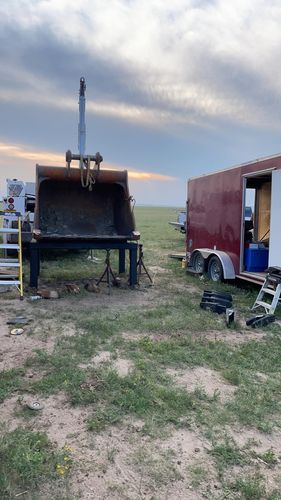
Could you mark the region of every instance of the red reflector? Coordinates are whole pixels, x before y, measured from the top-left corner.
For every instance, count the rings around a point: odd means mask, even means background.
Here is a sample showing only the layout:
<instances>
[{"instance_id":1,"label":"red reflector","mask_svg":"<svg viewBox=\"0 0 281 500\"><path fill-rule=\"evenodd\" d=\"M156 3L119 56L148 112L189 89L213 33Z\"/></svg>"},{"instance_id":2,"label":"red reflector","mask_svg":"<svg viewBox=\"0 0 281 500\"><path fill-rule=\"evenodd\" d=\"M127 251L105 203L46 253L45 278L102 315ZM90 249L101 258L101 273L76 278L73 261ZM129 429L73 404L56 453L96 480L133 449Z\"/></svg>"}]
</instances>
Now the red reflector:
<instances>
[{"instance_id":1,"label":"red reflector","mask_svg":"<svg viewBox=\"0 0 281 500\"><path fill-rule=\"evenodd\" d=\"M13 204L14 202L14 198L10 197L9 199L8 197L8 203Z\"/></svg>"}]
</instances>

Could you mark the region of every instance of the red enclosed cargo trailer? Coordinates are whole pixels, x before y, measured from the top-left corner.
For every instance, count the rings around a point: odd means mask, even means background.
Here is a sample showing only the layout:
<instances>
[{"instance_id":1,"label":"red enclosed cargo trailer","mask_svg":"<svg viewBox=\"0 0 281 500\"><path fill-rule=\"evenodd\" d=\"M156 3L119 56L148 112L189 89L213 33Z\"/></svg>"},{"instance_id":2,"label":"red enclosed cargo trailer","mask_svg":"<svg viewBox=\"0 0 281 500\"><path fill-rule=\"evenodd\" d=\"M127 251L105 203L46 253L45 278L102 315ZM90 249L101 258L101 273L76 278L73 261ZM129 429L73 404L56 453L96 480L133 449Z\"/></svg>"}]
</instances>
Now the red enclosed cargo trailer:
<instances>
[{"instance_id":1,"label":"red enclosed cargo trailer","mask_svg":"<svg viewBox=\"0 0 281 500\"><path fill-rule=\"evenodd\" d=\"M207 272L210 278L215 281L238 278L259 283L263 282L265 271L268 265L281 267L281 154L243 164L221 171L193 178L188 181L188 205L186 246L189 263L188 269L197 273ZM249 219L245 214L245 206L252 206L253 216Z\"/></svg>"}]
</instances>

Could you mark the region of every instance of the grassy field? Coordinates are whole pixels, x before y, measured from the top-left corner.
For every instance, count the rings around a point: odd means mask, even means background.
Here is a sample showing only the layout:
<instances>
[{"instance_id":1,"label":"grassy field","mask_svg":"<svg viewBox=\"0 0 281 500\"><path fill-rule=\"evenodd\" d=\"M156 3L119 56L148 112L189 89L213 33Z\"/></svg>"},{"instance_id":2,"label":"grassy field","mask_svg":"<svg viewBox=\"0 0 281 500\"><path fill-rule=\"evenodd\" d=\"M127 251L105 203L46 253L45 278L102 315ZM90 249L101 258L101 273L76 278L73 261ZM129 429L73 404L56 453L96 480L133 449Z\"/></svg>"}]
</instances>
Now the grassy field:
<instances>
[{"instance_id":1,"label":"grassy field","mask_svg":"<svg viewBox=\"0 0 281 500\"><path fill-rule=\"evenodd\" d=\"M279 322L264 329L254 330L246 327L245 319L251 316L250 308L256 297L257 289L230 284L214 284L187 274L178 261L168 259L169 252L184 251L184 237L168 225L168 220L175 220L177 209L138 207L135 212L144 247L144 260L153 278L153 287L145 276L141 277L140 284L134 291L127 287L127 278L121 277L121 287L112 289L110 296L105 284L101 284L99 293L88 293L83 286L87 280L99 277L104 267L104 253L95 253L100 262L90 261L87 254L44 255L40 285L59 290L61 299L30 302L27 297L22 304L8 293L0 296L1 319L0 328L2 347L0 382L1 417L0 470L0 499L55 499L217 499L274 500L281 499L280 459L281 455L281 342ZM223 317L199 308L200 298L205 287L228 291L233 294L236 321L231 328L227 328ZM32 320L20 337L10 337L6 320L16 314L22 314ZM64 286L73 282L81 289L79 294L69 294ZM36 399L45 406L39 411L30 410L27 404ZM113 268L117 269L117 255L112 255ZM28 275L28 261L25 266Z\"/></svg>"}]
</instances>

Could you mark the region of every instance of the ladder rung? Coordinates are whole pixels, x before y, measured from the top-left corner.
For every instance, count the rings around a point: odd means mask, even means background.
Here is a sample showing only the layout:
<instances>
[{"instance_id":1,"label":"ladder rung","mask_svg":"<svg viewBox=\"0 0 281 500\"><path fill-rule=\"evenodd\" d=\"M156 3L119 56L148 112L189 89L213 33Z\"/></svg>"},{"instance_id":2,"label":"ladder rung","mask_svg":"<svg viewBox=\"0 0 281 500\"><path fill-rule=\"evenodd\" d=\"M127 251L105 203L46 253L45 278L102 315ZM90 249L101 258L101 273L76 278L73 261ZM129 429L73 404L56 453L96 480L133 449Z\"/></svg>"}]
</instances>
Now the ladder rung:
<instances>
[{"instance_id":1,"label":"ladder rung","mask_svg":"<svg viewBox=\"0 0 281 500\"><path fill-rule=\"evenodd\" d=\"M0 278L0 286L3 285L20 285L21 282L18 280L1 280Z\"/></svg>"},{"instance_id":2,"label":"ladder rung","mask_svg":"<svg viewBox=\"0 0 281 500\"><path fill-rule=\"evenodd\" d=\"M5 268L20 267L20 266L19 262L1 262L0 260L0 267L3 268L3 267Z\"/></svg>"},{"instance_id":3,"label":"ladder rung","mask_svg":"<svg viewBox=\"0 0 281 500\"><path fill-rule=\"evenodd\" d=\"M20 267L20 266L19 262L0 262L0 267Z\"/></svg>"},{"instance_id":4,"label":"ladder rung","mask_svg":"<svg viewBox=\"0 0 281 500\"><path fill-rule=\"evenodd\" d=\"M0 272L0 285L9 286L16 286L20 292L22 299L23 295L22 270L21 261L21 254L22 250L20 242L21 242L21 234L20 217L20 213L17 212L12 215L18 217L18 228L4 227L0 227L0 234L17 234L19 242L13 243L0 243L0 249L13 250L17 250L18 254L18 258L0 258L0 269L6 268L2 274ZM9 272L9 268L18 268L18 274L13 274L11 270ZM0 215L7 217L9 214L2 211L1 210Z\"/></svg>"},{"instance_id":5,"label":"ladder rung","mask_svg":"<svg viewBox=\"0 0 281 500\"><path fill-rule=\"evenodd\" d=\"M3 279L17 279L19 278L18 274L0 274L0 282Z\"/></svg>"},{"instance_id":6,"label":"ladder rung","mask_svg":"<svg viewBox=\"0 0 281 500\"><path fill-rule=\"evenodd\" d=\"M0 228L0 233L6 233L10 234L15 233L19 233L18 229L6 228Z\"/></svg>"},{"instance_id":7,"label":"ladder rung","mask_svg":"<svg viewBox=\"0 0 281 500\"><path fill-rule=\"evenodd\" d=\"M0 258L1 263L9 263L7 262L13 263L11 262L17 263L19 262L17 258L10 258L4 259L6 258Z\"/></svg>"},{"instance_id":8,"label":"ladder rung","mask_svg":"<svg viewBox=\"0 0 281 500\"><path fill-rule=\"evenodd\" d=\"M262 301L256 301L256 305L259 305L267 309L270 309L272 306L272 304Z\"/></svg>"},{"instance_id":9,"label":"ladder rung","mask_svg":"<svg viewBox=\"0 0 281 500\"><path fill-rule=\"evenodd\" d=\"M14 249L19 250L19 245L17 244L0 244L0 249Z\"/></svg>"},{"instance_id":10,"label":"ladder rung","mask_svg":"<svg viewBox=\"0 0 281 500\"><path fill-rule=\"evenodd\" d=\"M274 296L276 292L276 291L270 288L263 288L262 290L263 292Z\"/></svg>"},{"instance_id":11,"label":"ladder rung","mask_svg":"<svg viewBox=\"0 0 281 500\"><path fill-rule=\"evenodd\" d=\"M281 282L281 276L269 276L266 278L266 282L277 284L280 284Z\"/></svg>"}]
</instances>

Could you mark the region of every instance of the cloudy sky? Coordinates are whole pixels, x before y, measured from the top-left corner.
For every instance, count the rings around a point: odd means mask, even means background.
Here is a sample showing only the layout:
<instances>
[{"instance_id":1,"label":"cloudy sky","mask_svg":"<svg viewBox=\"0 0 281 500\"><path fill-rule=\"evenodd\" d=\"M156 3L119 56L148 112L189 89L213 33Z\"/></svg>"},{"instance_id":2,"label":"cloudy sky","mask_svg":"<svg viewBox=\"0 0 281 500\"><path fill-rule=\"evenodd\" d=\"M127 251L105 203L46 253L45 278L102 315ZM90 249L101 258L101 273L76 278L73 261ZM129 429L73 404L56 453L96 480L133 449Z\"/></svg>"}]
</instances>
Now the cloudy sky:
<instances>
[{"instance_id":1,"label":"cloudy sky","mask_svg":"<svg viewBox=\"0 0 281 500\"><path fill-rule=\"evenodd\" d=\"M64 165L64 156L67 149L77 152L78 94L80 76L85 76L87 87L87 152L93 154L99 150L105 158L104 166L130 170L130 190L139 204L150 203L182 206L185 202L187 178L281 151L281 0L0 0L0 193L4 191L6 177L16 177L26 180L34 180L34 164Z\"/></svg>"}]
</instances>

